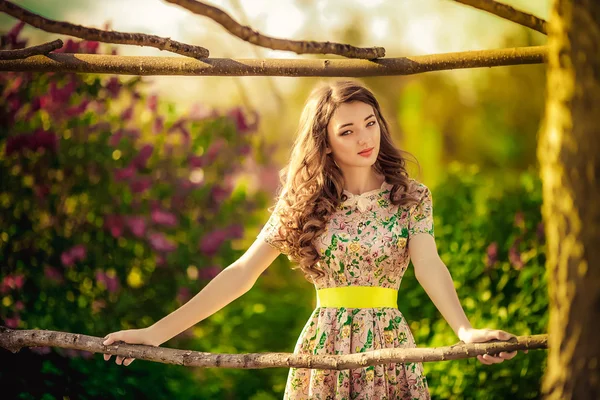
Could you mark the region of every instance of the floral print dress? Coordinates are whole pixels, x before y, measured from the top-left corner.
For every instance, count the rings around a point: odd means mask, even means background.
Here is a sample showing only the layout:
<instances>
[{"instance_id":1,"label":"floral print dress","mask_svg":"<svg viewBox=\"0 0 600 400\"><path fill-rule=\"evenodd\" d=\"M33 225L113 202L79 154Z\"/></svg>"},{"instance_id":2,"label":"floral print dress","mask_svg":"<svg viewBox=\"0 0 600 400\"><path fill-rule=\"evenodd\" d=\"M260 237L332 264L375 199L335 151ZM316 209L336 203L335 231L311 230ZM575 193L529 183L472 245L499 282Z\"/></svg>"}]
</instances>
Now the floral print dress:
<instances>
[{"instance_id":1,"label":"floral print dress","mask_svg":"<svg viewBox=\"0 0 600 400\"><path fill-rule=\"evenodd\" d=\"M325 232L318 240L317 247L321 254L321 264L327 275L313 282L316 289L345 286L377 286L399 290L403 275L409 265L408 240L421 232L434 236L431 193L427 187L414 179L410 179L420 200L418 204L401 207L393 205L389 199L391 185L384 181L380 188L358 195L345 191L348 199L340 205L329 221ZM397 308L387 307L368 308L316 307L301 332L294 349L294 353L319 355L324 354L340 355L370 351L385 348L415 348L416 344L408 324L403 315ZM299 368L290 368L283 399L362 399L366 400L379 399L431 399L421 362L383 364L342 371ZM272 241L278 234L277 206L258 236L284 253L284 248Z\"/></svg>"}]
</instances>

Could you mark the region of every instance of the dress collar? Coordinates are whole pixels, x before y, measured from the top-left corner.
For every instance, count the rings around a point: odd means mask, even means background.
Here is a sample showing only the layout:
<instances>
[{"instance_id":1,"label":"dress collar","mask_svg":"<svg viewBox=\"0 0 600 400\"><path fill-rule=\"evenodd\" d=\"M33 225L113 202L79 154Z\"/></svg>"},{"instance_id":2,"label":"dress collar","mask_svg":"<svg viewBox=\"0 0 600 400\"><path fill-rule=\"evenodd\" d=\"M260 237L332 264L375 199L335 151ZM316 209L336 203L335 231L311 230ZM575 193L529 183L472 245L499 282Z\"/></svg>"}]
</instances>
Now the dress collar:
<instances>
[{"instance_id":1,"label":"dress collar","mask_svg":"<svg viewBox=\"0 0 600 400\"><path fill-rule=\"evenodd\" d=\"M389 184L384 180L380 188L368 191L361 194L360 195L354 194L344 189L343 193L347 195L348 199L341 204L352 207L356 206L361 212L366 211L368 206L373 200L377 198L381 191L388 188Z\"/></svg>"}]
</instances>

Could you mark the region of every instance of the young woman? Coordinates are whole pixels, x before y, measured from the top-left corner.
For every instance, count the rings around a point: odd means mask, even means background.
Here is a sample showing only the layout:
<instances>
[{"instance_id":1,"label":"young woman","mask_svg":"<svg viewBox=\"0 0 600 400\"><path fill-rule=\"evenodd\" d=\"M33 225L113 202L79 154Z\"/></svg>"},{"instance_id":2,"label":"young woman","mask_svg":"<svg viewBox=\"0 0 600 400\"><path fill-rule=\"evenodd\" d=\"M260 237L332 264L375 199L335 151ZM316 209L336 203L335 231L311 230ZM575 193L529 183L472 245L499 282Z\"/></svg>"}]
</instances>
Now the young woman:
<instances>
[{"instance_id":1,"label":"young woman","mask_svg":"<svg viewBox=\"0 0 600 400\"><path fill-rule=\"evenodd\" d=\"M373 94L365 86L353 81L338 81L317 86L306 101L289 163L282 172L282 186L271 216L248 251L236 262L223 271L189 302L148 328L108 334L105 344L120 341L158 345L217 311L250 289L260 275L281 252L297 264L306 279L316 286L317 306L306 323L295 346L294 353L343 355L385 348L409 348L416 347L409 325L397 306L397 295L403 275L411 259L418 280L458 337L466 343L508 339L515 336L502 330L474 329L463 311L447 268L438 255L434 237L432 197L427 186L408 176L401 151L394 146L387 123ZM284 395L284 399L430 399L422 363L390 363L343 371L296 368L290 368ZM516 356L515 352L478 356L480 362L491 365ZM117 357L116 363L120 365L124 357Z\"/></svg>"}]
</instances>

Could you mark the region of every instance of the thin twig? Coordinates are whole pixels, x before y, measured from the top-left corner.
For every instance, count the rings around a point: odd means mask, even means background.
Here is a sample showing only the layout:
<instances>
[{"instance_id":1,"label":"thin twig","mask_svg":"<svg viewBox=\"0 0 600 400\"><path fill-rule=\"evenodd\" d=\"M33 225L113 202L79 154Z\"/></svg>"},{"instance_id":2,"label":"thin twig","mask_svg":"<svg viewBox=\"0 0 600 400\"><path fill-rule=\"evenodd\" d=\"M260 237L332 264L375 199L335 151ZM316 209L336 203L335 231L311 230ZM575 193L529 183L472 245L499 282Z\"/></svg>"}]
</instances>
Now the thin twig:
<instances>
[{"instance_id":1,"label":"thin twig","mask_svg":"<svg viewBox=\"0 0 600 400\"><path fill-rule=\"evenodd\" d=\"M107 43L148 46L194 58L205 58L209 56L209 51L203 47L186 44L162 37L140 33L130 33L110 31L95 29L60 21L51 20L33 13L17 5L5 0L0 0L0 10L12 16L37 28L48 32L68 35L81 38L86 40L97 41Z\"/></svg>"},{"instance_id":2,"label":"thin twig","mask_svg":"<svg viewBox=\"0 0 600 400\"><path fill-rule=\"evenodd\" d=\"M492 0L453 0L455 1L491 13L500 17L511 21L530 28L547 35L547 22L544 20L533 15L516 9L511 6Z\"/></svg>"},{"instance_id":3,"label":"thin twig","mask_svg":"<svg viewBox=\"0 0 600 400\"><path fill-rule=\"evenodd\" d=\"M547 46L532 46L527 47L439 54L434 55L379 59L374 61L350 59L231 59L210 58L199 60L177 57L128 56L84 54L71 54L51 53L46 56L35 56L22 60L12 60L0 61L0 71L63 72L120 74L127 75L176 75L199 76L272 76L305 77L309 76L338 77L357 77L403 75L462 68L471 68L542 63L546 61Z\"/></svg>"},{"instance_id":4,"label":"thin twig","mask_svg":"<svg viewBox=\"0 0 600 400\"><path fill-rule=\"evenodd\" d=\"M63 41L59 39L53 41L21 49L9 50L0 50L0 60L6 60L23 59L35 55L41 55L46 54L63 46Z\"/></svg>"},{"instance_id":5,"label":"thin twig","mask_svg":"<svg viewBox=\"0 0 600 400\"><path fill-rule=\"evenodd\" d=\"M196 0L166 0L167 2L178 5L194 13L208 17L220 24L232 34L244 40L256 45L276 50L281 50L292 51L298 54L335 54L351 58L371 59L380 58L385 56L385 50L383 47L363 48L358 48L350 45L330 42L302 41L289 40L270 37L261 34L250 27L241 25L223 11L219 9Z\"/></svg>"},{"instance_id":6,"label":"thin twig","mask_svg":"<svg viewBox=\"0 0 600 400\"><path fill-rule=\"evenodd\" d=\"M321 355L280 353L218 354L126 343L120 341L107 346L103 345L103 338L73 333L44 330L15 330L0 326L0 346L14 353L24 347L43 346L60 347L121 356L170 364L199 367L254 369L286 367L343 370L390 363L424 362L441 361L470 358L485 354L495 354L520 350L547 349L548 334L514 337L507 341L495 341L465 344L461 341L454 345L434 348L389 348L345 355Z\"/></svg>"}]
</instances>

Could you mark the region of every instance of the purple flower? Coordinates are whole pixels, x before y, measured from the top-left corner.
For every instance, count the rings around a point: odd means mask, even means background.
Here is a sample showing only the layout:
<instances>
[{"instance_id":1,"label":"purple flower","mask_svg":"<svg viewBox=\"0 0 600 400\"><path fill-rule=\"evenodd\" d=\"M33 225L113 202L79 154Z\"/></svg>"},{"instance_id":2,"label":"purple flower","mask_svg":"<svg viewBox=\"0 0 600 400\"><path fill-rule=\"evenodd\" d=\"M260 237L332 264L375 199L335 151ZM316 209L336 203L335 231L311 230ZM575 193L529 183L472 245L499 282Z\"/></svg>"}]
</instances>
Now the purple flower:
<instances>
[{"instance_id":1,"label":"purple flower","mask_svg":"<svg viewBox=\"0 0 600 400\"><path fill-rule=\"evenodd\" d=\"M177 247L176 244L166 238L164 234L160 232L153 232L148 235L148 238L151 246L155 251L164 252L170 252L175 251Z\"/></svg>"},{"instance_id":2,"label":"purple flower","mask_svg":"<svg viewBox=\"0 0 600 400\"><path fill-rule=\"evenodd\" d=\"M218 204L222 203L223 201L227 199L231 192L232 191L228 188L217 184L218 185L214 185L211 189L211 195L214 202Z\"/></svg>"},{"instance_id":3,"label":"purple flower","mask_svg":"<svg viewBox=\"0 0 600 400\"><path fill-rule=\"evenodd\" d=\"M19 289L23 286L24 282L24 274L18 274L14 275L6 275L0 284L0 293L4 294L11 290Z\"/></svg>"},{"instance_id":4,"label":"purple flower","mask_svg":"<svg viewBox=\"0 0 600 400\"><path fill-rule=\"evenodd\" d=\"M522 238L520 237L515 240L513 244L510 248L509 251L509 260L515 269L520 270L523 268L524 264L521 258L520 252L519 252L518 248Z\"/></svg>"},{"instance_id":5,"label":"purple flower","mask_svg":"<svg viewBox=\"0 0 600 400\"><path fill-rule=\"evenodd\" d=\"M149 109L154 113L156 113L157 109L158 99L156 94L152 94L148 99L148 100L147 104Z\"/></svg>"},{"instance_id":6,"label":"purple flower","mask_svg":"<svg viewBox=\"0 0 600 400\"><path fill-rule=\"evenodd\" d=\"M498 246L497 242L491 242L493 243L489 244L486 251L487 255L487 263L486 263L488 268L493 266L496 262L498 258Z\"/></svg>"},{"instance_id":7,"label":"purple flower","mask_svg":"<svg viewBox=\"0 0 600 400\"><path fill-rule=\"evenodd\" d=\"M144 236L146 229L146 222L144 217L138 216L128 216L125 221L127 225L130 230L135 236L139 238Z\"/></svg>"},{"instance_id":8,"label":"purple flower","mask_svg":"<svg viewBox=\"0 0 600 400\"><path fill-rule=\"evenodd\" d=\"M115 181L122 181L127 180L133 177L135 173L135 170L134 165L130 164L130 165L124 168L118 168L114 169L114 177Z\"/></svg>"},{"instance_id":9,"label":"purple flower","mask_svg":"<svg viewBox=\"0 0 600 400\"><path fill-rule=\"evenodd\" d=\"M156 117L153 123L153 133L157 134L161 133L164 127L164 121L163 117L162 117L158 116L160 117Z\"/></svg>"},{"instance_id":10,"label":"purple flower","mask_svg":"<svg viewBox=\"0 0 600 400\"><path fill-rule=\"evenodd\" d=\"M114 146L112 147L117 147L121 139L124 135L124 131L122 130L118 130L118 131L112 134L108 141L109 145Z\"/></svg>"},{"instance_id":11,"label":"purple flower","mask_svg":"<svg viewBox=\"0 0 600 400\"><path fill-rule=\"evenodd\" d=\"M238 239L243 237L244 230L243 225L244 224L232 224L228 229L228 233L229 237Z\"/></svg>"},{"instance_id":12,"label":"purple flower","mask_svg":"<svg viewBox=\"0 0 600 400\"><path fill-rule=\"evenodd\" d=\"M19 316L20 315L16 315L12 318L5 318L5 325L9 327L10 328L18 328L19 323L21 320Z\"/></svg>"},{"instance_id":13,"label":"purple flower","mask_svg":"<svg viewBox=\"0 0 600 400\"><path fill-rule=\"evenodd\" d=\"M146 176L142 176L135 179L130 182L130 188L133 193L142 193L150 188L152 184L152 182L151 178Z\"/></svg>"},{"instance_id":14,"label":"purple flower","mask_svg":"<svg viewBox=\"0 0 600 400\"><path fill-rule=\"evenodd\" d=\"M99 46L99 42L95 41L83 41L82 40L81 45L83 48L83 52L89 54L97 54L98 48Z\"/></svg>"},{"instance_id":15,"label":"purple flower","mask_svg":"<svg viewBox=\"0 0 600 400\"><path fill-rule=\"evenodd\" d=\"M171 227L177 226L178 222L177 217L172 213L158 209L151 210L151 218L154 223Z\"/></svg>"},{"instance_id":16,"label":"purple flower","mask_svg":"<svg viewBox=\"0 0 600 400\"><path fill-rule=\"evenodd\" d=\"M125 109L121 115L121 119L124 121L128 121L132 118L133 114L133 106L129 106L129 107Z\"/></svg>"},{"instance_id":17,"label":"purple flower","mask_svg":"<svg viewBox=\"0 0 600 400\"><path fill-rule=\"evenodd\" d=\"M110 95L112 98L116 98L118 96L122 86L119 81L117 77L110 77L109 81L105 87L108 91Z\"/></svg>"},{"instance_id":18,"label":"purple flower","mask_svg":"<svg viewBox=\"0 0 600 400\"><path fill-rule=\"evenodd\" d=\"M181 287L178 291L176 298L179 303L182 304L187 302L191 297L191 293L189 288L185 287Z\"/></svg>"},{"instance_id":19,"label":"purple flower","mask_svg":"<svg viewBox=\"0 0 600 400\"><path fill-rule=\"evenodd\" d=\"M227 239L228 235L227 230L220 229L209 233L203 237L200 241L199 246L201 251L208 256L212 256L216 254L219 248L223 242Z\"/></svg>"},{"instance_id":20,"label":"purple flower","mask_svg":"<svg viewBox=\"0 0 600 400\"><path fill-rule=\"evenodd\" d=\"M18 41L17 39L21 31L25 25L25 22L20 21L14 25L6 35L3 35L3 38L5 38L7 43L10 45L9 49L20 49L25 47L27 42L25 41Z\"/></svg>"},{"instance_id":21,"label":"purple flower","mask_svg":"<svg viewBox=\"0 0 600 400\"><path fill-rule=\"evenodd\" d=\"M91 101L87 99L83 99L79 105L68 108L65 112L68 117L72 117L83 114L90 102Z\"/></svg>"},{"instance_id":22,"label":"purple flower","mask_svg":"<svg viewBox=\"0 0 600 400\"><path fill-rule=\"evenodd\" d=\"M153 152L154 146L153 146L149 144L145 144L140 150L134 159L133 158L132 164L139 169L142 169L147 167L147 163L149 159Z\"/></svg>"},{"instance_id":23,"label":"purple flower","mask_svg":"<svg viewBox=\"0 0 600 400\"><path fill-rule=\"evenodd\" d=\"M223 148L225 147L226 143L224 139L220 138L219 138L213 142L209 147L206 153L207 162L210 164L214 162Z\"/></svg>"},{"instance_id":24,"label":"purple flower","mask_svg":"<svg viewBox=\"0 0 600 400\"><path fill-rule=\"evenodd\" d=\"M66 85L61 88L58 88L56 82L54 81L51 82L49 91L51 99L54 105L59 105L64 103L68 103L69 100L75 91L77 83L75 78L71 78Z\"/></svg>"},{"instance_id":25,"label":"purple flower","mask_svg":"<svg viewBox=\"0 0 600 400\"><path fill-rule=\"evenodd\" d=\"M48 151L56 152L58 148L59 140L57 135L52 132L46 131L42 129L39 129L30 134L23 134L10 136L7 140L6 144L5 153L7 156L15 153L22 154L26 148L34 152L40 149L50 150Z\"/></svg>"},{"instance_id":26,"label":"purple flower","mask_svg":"<svg viewBox=\"0 0 600 400\"><path fill-rule=\"evenodd\" d=\"M190 167L195 168L199 168L203 167L205 163L204 161L205 161L203 156L190 155L188 158L188 162Z\"/></svg>"},{"instance_id":27,"label":"purple flower","mask_svg":"<svg viewBox=\"0 0 600 400\"><path fill-rule=\"evenodd\" d=\"M107 215L104 220L104 228L110 231L113 237L117 238L122 236L124 227L124 225L122 217L118 215Z\"/></svg>"},{"instance_id":28,"label":"purple flower","mask_svg":"<svg viewBox=\"0 0 600 400\"><path fill-rule=\"evenodd\" d=\"M101 283L110 293L116 292L120 287L119 283L116 276L110 276L101 270L96 270L96 279L97 283Z\"/></svg>"},{"instance_id":29,"label":"purple flower","mask_svg":"<svg viewBox=\"0 0 600 400\"><path fill-rule=\"evenodd\" d=\"M46 265L44 269L44 273L45 277L49 279L51 281L58 283L63 283L64 281L62 273L56 268Z\"/></svg>"}]
</instances>

